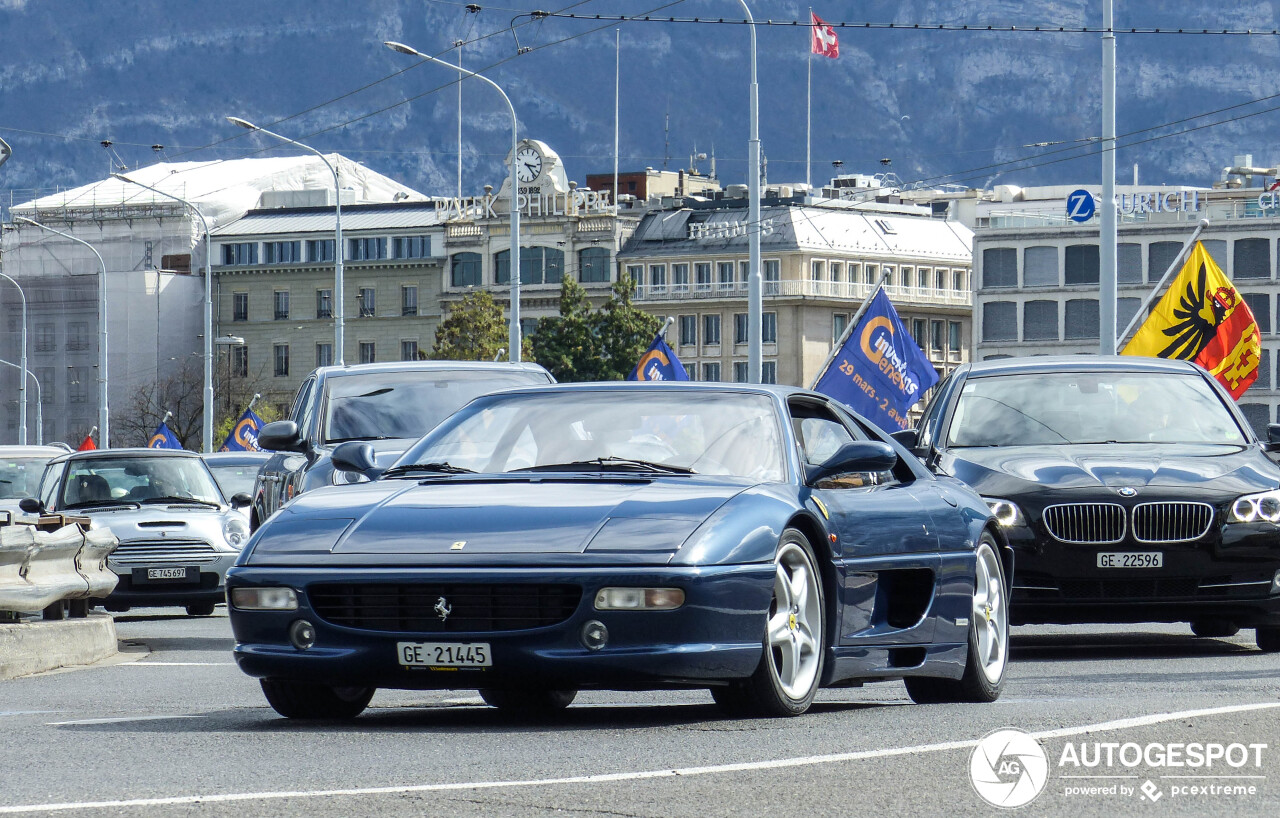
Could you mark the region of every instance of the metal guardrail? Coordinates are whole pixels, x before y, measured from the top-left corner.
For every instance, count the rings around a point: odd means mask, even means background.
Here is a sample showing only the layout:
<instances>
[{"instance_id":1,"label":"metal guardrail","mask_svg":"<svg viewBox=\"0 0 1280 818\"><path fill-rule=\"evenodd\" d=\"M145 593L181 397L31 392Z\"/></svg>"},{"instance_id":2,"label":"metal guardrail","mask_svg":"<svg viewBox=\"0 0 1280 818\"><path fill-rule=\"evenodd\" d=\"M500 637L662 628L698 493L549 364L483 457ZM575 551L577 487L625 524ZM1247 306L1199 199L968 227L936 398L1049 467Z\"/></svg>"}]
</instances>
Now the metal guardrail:
<instances>
[{"instance_id":1,"label":"metal guardrail","mask_svg":"<svg viewBox=\"0 0 1280 818\"><path fill-rule=\"evenodd\" d=\"M116 586L118 576L107 567L107 557L118 545L118 539L107 529L90 529L88 519L49 515L27 522L9 517L6 512L0 512L0 618L11 618L15 613L43 611L45 619L63 619L68 608L72 617L87 616L89 598L105 598Z\"/></svg>"}]
</instances>

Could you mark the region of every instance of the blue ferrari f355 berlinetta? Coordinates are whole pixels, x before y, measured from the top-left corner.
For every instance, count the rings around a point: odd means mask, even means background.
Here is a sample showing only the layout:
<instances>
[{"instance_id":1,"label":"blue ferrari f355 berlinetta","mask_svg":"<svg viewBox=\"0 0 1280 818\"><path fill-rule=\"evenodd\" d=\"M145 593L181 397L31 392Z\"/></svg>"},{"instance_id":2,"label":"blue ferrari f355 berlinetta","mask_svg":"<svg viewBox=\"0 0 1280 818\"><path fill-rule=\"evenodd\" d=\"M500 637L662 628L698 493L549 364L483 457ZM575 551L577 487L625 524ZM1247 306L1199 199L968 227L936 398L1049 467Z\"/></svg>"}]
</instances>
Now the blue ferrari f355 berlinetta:
<instances>
[{"instance_id":1,"label":"blue ferrari f355 berlinetta","mask_svg":"<svg viewBox=\"0 0 1280 818\"><path fill-rule=\"evenodd\" d=\"M915 701L995 701L1003 687L1007 662L1009 549L985 502L956 480L932 474L888 436L823 395L791 388L718 384L631 384L535 386L477 398L428 434L385 471L376 466L368 443L351 442L334 450L335 467L363 472L371 482L308 491L277 512L256 532L226 579L237 663L260 683L273 709L294 719L352 717L364 710L376 688L475 689L491 705L523 711L564 708L580 689L708 688L724 709L742 714L793 715L806 711L820 687L902 678Z\"/></svg>"}]
</instances>

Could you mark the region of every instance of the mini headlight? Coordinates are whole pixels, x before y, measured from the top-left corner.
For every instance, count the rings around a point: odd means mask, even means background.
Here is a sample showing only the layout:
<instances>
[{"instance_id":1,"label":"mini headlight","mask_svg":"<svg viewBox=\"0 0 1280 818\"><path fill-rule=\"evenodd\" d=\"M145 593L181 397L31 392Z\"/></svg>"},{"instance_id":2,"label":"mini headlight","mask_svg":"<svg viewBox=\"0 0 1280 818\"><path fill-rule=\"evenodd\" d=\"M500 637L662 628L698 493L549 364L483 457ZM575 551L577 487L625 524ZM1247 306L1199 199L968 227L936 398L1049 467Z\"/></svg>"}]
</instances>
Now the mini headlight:
<instances>
[{"instance_id":1,"label":"mini headlight","mask_svg":"<svg viewBox=\"0 0 1280 818\"><path fill-rule=\"evenodd\" d=\"M607 587L597 592L594 604L595 610L672 610L680 607L685 602L685 594L683 590L674 588L647 588Z\"/></svg>"},{"instance_id":2,"label":"mini headlight","mask_svg":"<svg viewBox=\"0 0 1280 818\"><path fill-rule=\"evenodd\" d=\"M1011 501L998 498L984 497L993 515L998 523L1004 527L1018 526L1023 524L1023 516L1016 504Z\"/></svg>"},{"instance_id":3,"label":"mini headlight","mask_svg":"<svg viewBox=\"0 0 1280 818\"><path fill-rule=\"evenodd\" d=\"M1280 522L1280 490L1242 496L1233 503L1228 520L1229 523Z\"/></svg>"},{"instance_id":4,"label":"mini headlight","mask_svg":"<svg viewBox=\"0 0 1280 818\"><path fill-rule=\"evenodd\" d=\"M237 548L242 547L249 537L249 530L248 523L239 512L235 512L228 516L224 524L223 530L224 538L230 546Z\"/></svg>"},{"instance_id":5,"label":"mini headlight","mask_svg":"<svg viewBox=\"0 0 1280 818\"><path fill-rule=\"evenodd\" d=\"M368 482L368 478L364 475L357 472L350 472L334 468L331 477L331 484L337 486Z\"/></svg>"},{"instance_id":6,"label":"mini headlight","mask_svg":"<svg viewBox=\"0 0 1280 818\"><path fill-rule=\"evenodd\" d=\"M289 611L296 610L298 606L296 593L292 588L284 587L238 587L230 589L229 602L233 608L241 610L280 611Z\"/></svg>"}]
</instances>

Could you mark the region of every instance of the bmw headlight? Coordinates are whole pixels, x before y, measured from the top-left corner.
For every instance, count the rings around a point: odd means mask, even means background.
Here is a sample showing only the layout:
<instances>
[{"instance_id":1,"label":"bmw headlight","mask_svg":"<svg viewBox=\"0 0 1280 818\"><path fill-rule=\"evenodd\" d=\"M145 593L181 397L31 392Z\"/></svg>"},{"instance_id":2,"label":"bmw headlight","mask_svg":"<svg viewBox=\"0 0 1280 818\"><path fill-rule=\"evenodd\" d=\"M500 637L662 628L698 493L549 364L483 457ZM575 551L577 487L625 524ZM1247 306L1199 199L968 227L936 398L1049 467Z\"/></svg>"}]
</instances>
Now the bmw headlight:
<instances>
[{"instance_id":1,"label":"bmw headlight","mask_svg":"<svg viewBox=\"0 0 1280 818\"><path fill-rule=\"evenodd\" d=\"M1233 503L1228 519L1228 523L1280 522L1280 489L1256 494L1242 496Z\"/></svg>"},{"instance_id":2,"label":"bmw headlight","mask_svg":"<svg viewBox=\"0 0 1280 818\"><path fill-rule=\"evenodd\" d=\"M341 470L336 468L332 471L331 478L331 484L337 486L369 482L368 478L364 475L357 472L350 472Z\"/></svg>"},{"instance_id":3,"label":"bmw headlight","mask_svg":"<svg viewBox=\"0 0 1280 818\"><path fill-rule=\"evenodd\" d=\"M1005 499L989 497L984 497L996 521L1003 527L1012 527L1024 525L1024 518L1018 506L1011 501Z\"/></svg>"},{"instance_id":4,"label":"bmw headlight","mask_svg":"<svg viewBox=\"0 0 1280 818\"><path fill-rule=\"evenodd\" d=\"M224 523L223 534L227 543L234 548L239 548L243 546L249 537L249 527L247 522L239 512L228 516Z\"/></svg>"}]
</instances>

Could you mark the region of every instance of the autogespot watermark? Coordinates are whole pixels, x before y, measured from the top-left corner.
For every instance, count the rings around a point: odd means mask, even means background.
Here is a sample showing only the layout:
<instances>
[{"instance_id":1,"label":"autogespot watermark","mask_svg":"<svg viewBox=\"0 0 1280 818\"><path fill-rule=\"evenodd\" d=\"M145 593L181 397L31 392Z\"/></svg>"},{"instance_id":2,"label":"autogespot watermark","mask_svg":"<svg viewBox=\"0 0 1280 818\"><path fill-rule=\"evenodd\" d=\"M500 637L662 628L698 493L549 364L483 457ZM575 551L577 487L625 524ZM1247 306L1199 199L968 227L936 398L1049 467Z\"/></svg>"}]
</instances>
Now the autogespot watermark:
<instances>
[{"instance_id":1,"label":"autogespot watermark","mask_svg":"<svg viewBox=\"0 0 1280 818\"><path fill-rule=\"evenodd\" d=\"M1048 754L1037 739L1021 730L1006 728L984 736L970 756L969 773L977 795L996 807L1015 808L1029 804L1047 789L1054 789L1066 798L1137 799L1144 802L1199 800L1221 802L1258 795L1266 780L1263 765L1268 743L1068 741L1057 756L1054 786L1050 788L1050 764Z\"/></svg>"}]
</instances>

